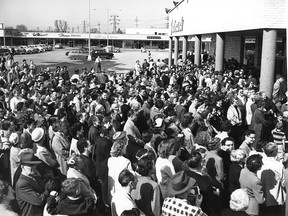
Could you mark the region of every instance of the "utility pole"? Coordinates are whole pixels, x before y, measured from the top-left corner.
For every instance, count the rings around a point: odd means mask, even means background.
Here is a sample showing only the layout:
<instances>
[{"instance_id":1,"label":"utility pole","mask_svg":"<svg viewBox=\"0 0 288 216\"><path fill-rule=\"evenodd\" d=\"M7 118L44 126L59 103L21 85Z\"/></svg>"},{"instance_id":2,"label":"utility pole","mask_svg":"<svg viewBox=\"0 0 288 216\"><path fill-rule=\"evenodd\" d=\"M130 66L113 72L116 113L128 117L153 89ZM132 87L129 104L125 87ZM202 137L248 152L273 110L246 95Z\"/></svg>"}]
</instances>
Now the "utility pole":
<instances>
[{"instance_id":1,"label":"utility pole","mask_svg":"<svg viewBox=\"0 0 288 216\"><path fill-rule=\"evenodd\" d=\"M117 31L117 25L119 25L119 23L117 23L121 20L118 18L119 16L115 14L110 16L111 17L113 17L109 20L113 22L111 23L113 26L113 33L116 33Z\"/></svg>"},{"instance_id":2,"label":"utility pole","mask_svg":"<svg viewBox=\"0 0 288 216\"><path fill-rule=\"evenodd\" d=\"M169 28L169 16L166 16L165 19L166 23L165 21L165 28Z\"/></svg>"},{"instance_id":3,"label":"utility pole","mask_svg":"<svg viewBox=\"0 0 288 216\"><path fill-rule=\"evenodd\" d=\"M138 28L138 22L139 20L137 16L136 17L135 21L134 19L136 28Z\"/></svg>"},{"instance_id":4,"label":"utility pole","mask_svg":"<svg viewBox=\"0 0 288 216\"><path fill-rule=\"evenodd\" d=\"M98 32L100 33L101 32L100 29L101 24L98 22Z\"/></svg>"},{"instance_id":5,"label":"utility pole","mask_svg":"<svg viewBox=\"0 0 288 216\"><path fill-rule=\"evenodd\" d=\"M84 19L83 24L83 33L86 33L86 21Z\"/></svg>"}]
</instances>

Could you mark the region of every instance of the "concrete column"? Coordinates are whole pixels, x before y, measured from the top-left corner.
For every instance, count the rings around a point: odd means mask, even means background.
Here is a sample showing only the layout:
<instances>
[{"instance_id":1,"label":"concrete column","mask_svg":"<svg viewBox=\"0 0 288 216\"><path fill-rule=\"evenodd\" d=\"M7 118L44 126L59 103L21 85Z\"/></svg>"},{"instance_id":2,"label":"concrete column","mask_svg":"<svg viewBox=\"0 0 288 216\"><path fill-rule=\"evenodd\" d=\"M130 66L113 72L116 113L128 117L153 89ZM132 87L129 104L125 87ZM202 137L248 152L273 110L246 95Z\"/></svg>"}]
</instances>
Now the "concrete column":
<instances>
[{"instance_id":1,"label":"concrete column","mask_svg":"<svg viewBox=\"0 0 288 216\"><path fill-rule=\"evenodd\" d=\"M195 38L195 42L194 57L194 64L199 65L201 64L201 35L196 35Z\"/></svg>"},{"instance_id":2,"label":"concrete column","mask_svg":"<svg viewBox=\"0 0 288 216\"><path fill-rule=\"evenodd\" d=\"M55 43L55 38L53 38L53 48L55 47L56 41Z\"/></svg>"},{"instance_id":3,"label":"concrete column","mask_svg":"<svg viewBox=\"0 0 288 216\"><path fill-rule=\"evenodd\" d=\"M169 50L168 59L168 63L169 69L171 67L172 63L172 57L173 43L173 37L169 37Z\"/></svg>"},{"instance_id":4,"label":"concrete column","mask_svg":"<svg viewBox=\"0 0 288 216\"><path fill-rule=\"evenodd\" d=\"M260 91L265 91L267 96L271 97L273 89L274 78L275 66L276 45L277 37L277 30L263 30L262 54L261 61L260 83Z\"/></svg>"},{"instance_id":5,"label":"concrete column","mask_svg":"<svg viewBox=\"0 0 288 216\"><path fill-rule=\"evenodd\" d=\"M215 71L218 71L223 70L224 56L224 36L226 36L222 33L220 34L216 34L216 48L215 65Z\"/></svg>"},{"instance_id":6,"label":"concrete column","mask_svg":"<svg viewBox=\"0 0 288 216\"><path fill-rule=\"evenodd\" d=\"M179 46L179 37L175 37L175 41L174 52L174 65L177 65L178 58Z\"/></svg>"},{"instance_id":7,"label":"concrete column","mask_svg":"<svg viewBox=\"0 0 288 216\"><path fill-rule=\"evenodd\" d=\"M126 48L126 41L124 39L122 42L122 48Z\"/></svg>"},{"instance_id":8,"label":"concrete column","mask_svg":"<svg viewBox=\"0 0 288 216\"><path fill-rule=\"evenodd\" d=\"M184 36L183 39L182 55L182 59L184 62L187 58L187 50L188 40L188 36Z\"/></svg>"}]
</instances>

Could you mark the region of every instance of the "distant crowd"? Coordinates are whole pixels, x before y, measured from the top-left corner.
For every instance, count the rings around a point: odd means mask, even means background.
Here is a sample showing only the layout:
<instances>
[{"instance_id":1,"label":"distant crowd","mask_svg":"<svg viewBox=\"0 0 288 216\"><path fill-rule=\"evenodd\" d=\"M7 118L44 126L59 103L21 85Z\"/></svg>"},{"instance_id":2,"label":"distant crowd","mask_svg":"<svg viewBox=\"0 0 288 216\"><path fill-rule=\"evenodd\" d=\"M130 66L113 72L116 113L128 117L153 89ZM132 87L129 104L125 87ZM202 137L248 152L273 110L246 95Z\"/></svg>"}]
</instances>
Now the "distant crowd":
<instances>
[{"instance_id":1,"label":"distant crowd","mask_svg":"<svg viewBox=\"0 0 288 216\"><path fill-rule=\"evenodd\" d=\"M12 55L0 57L0 215L44 216L53 215L106 215L121 216L140 215L155 216L190 215L194 216L275 215L287 215L286 192L288 185L287 153L288 149L288 93L283 75L277 74L271 98L267 96L267 92L259 91L259 71L255 68L242 65L235 59L225 60L223 71L215 71L214 58L204 55L201 65L195 65L188 59L168 67L162 60L153 60L153 53L149 52L147 60L137 60L132 70L126 74L104 72L99 57L95 62L95 67L87 69L84 62L83 68L70 72L66 66L53 68L40 68L32 61L17 62Z\"/></svg>"}]
</instances>

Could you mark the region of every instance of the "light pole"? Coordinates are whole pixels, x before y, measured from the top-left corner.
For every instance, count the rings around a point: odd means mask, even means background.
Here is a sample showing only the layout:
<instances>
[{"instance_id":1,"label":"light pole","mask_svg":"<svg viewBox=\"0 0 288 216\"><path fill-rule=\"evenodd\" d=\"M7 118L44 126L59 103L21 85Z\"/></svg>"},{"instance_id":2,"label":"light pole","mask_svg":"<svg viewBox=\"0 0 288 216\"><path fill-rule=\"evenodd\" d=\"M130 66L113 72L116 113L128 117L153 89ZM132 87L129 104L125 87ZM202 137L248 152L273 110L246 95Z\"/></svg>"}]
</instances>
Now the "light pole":
<instances>
[{"instance_id":1,"label":"light pole","mask_svg":"<svg viewBox=\"0 0 288 216\"><path fill-rule=\"evenodd\" d=\"M107 47L109 44L109 9L107 9Z\"/></svg>"},{"instance_id":2,"label":"light pole","mask_svg":"<svg viewBox=\"0 0 288 216\"><path fill-rule=\"evenodd\" d=\"M89 26L88 24L89 32L88 46L89 52L88 50L89 53L88 54L87 61L91 61L92 60L91 55L91 22L90 24L91 21L90 16L91 18L90 13L90 0L89 1L89 14L88 12L89 18Z\"/></svg>"}]
</instances>

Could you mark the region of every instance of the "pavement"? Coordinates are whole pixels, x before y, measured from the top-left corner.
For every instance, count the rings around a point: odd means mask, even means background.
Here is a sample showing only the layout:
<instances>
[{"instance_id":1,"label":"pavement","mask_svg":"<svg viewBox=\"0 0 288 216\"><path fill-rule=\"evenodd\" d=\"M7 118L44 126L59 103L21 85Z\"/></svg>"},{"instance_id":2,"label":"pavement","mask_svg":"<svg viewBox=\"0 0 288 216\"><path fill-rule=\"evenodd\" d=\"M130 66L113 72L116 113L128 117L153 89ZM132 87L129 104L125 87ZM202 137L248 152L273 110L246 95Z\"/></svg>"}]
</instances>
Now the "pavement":
<instances>
[{"instance_id":1,"label":"pavement","mask_svg":"<svg viewBox=\"0 0 288 216\"><path fill-rule=\"evenodd\" d=\"M89 69L94 67L94 62L90 61L75 60L71 60L64 54L68 51L72 49L55 49L51 51L40 53L35 54L31 54L15 55L14 58L14 62L18 61L21 66L23 59L26 59L28 64L30 63L30 60L33 60L34 64L36 64L37 68L43 67L44 69L48 67L53 70L58 66L62 67L63 65L67 66L69 72L73 72L78 68L81 72L81 68L85 66ZM135 64L136 60L140 60L141 65L144 59L148 59L148 53L141 53L139 49L123 50L119 53L114 53L114 58L110 59L102 59L102 69L109 72L126 73L134 69ZM151 56L156 62L158 58L161 60L167 58L168 58L168 50L151 50Z\"/></svg>"}]
</instances>

